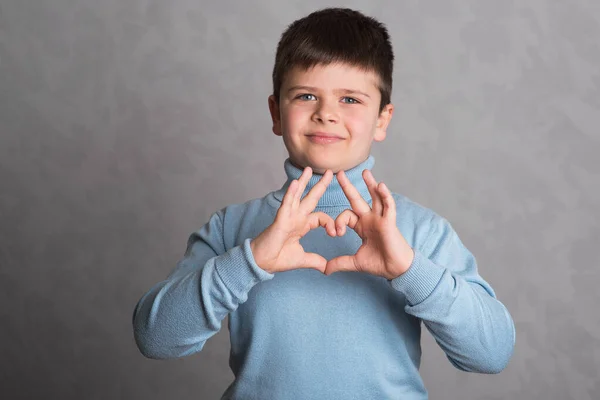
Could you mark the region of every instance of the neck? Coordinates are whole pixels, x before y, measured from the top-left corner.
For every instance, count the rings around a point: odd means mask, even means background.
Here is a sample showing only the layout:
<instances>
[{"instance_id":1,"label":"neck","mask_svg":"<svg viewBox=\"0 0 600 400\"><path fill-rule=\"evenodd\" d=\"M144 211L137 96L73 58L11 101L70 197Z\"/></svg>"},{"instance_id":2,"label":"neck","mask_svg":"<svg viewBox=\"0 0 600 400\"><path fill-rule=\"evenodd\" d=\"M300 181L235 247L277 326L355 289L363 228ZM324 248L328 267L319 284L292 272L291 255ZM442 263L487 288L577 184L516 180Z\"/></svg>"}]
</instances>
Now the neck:
<instances>
[{"instance_id":1,"label":"neck","mask_svg":"<svg viewBox=\"0 0 600 400\"><path fill-rule=\"evenodd\" d=\"M352 184L369 204L372 198L362 176L362 172L366 169L371 170L375 162L374 157L370 154L367 159L351 169L344 171L346 175ZM319 200L317 207L328 207L332 206L349 207L350 203L342 189L337 179L337 174L334 175L324 194ZM287 176L287 180L280 190L275 192L275 197L281 202L291 182L295 179L299 179L303 171L292 163L289 158L285 160L284 167ZM304 191L303 198L322 177L322 174L313 173Z\"/></svg>"}]
</instances>

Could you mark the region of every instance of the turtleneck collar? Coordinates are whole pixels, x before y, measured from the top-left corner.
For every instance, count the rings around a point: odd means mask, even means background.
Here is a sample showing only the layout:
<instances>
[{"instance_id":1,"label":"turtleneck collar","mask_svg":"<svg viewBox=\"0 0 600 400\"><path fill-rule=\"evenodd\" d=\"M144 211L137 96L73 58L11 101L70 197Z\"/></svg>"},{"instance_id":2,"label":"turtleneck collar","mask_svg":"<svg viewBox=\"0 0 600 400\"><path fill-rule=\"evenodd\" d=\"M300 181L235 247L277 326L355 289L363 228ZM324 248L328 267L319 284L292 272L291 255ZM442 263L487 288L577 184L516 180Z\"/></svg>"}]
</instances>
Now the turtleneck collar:
<instances>
[{"instance_id":1,"label":"turtleneck collar","mask_svg":"<svg viewBox=\"0 0 600 400\"><path fill-rule=\"evenodd\" d=\"M337 174L335 174L322 197L319 200L317 207L349 207L350 203L337 179ZM346 175L352 184L359 192L364 199L370 204L371 200L370 193L362 176L363 170L367 169L371 170L375 162L374 156L370 155L367 159L351 169L345 171ZM287 176L287 180L280 190L274 193L275 198L281 202L291 182L295 179L299 179L303 170L293 165L289 158L285 160L284 167ZM303 193L303 198L321 178L322 174L313 173Z\"/></svg>"}]
</instances>

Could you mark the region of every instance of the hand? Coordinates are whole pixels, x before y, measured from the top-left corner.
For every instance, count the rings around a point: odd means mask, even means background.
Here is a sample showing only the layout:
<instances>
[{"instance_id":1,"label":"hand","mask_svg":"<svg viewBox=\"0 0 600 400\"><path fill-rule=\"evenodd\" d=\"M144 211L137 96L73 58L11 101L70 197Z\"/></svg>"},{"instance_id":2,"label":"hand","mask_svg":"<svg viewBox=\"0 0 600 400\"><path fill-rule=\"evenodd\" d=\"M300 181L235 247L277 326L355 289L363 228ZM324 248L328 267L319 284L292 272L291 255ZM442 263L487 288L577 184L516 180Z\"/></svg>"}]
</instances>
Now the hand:
<instances>
[{"instance_id":1,"label":"hand","mask_svg":"<svg viewBox=\"0 0 600 400\"><path fill-rule=\"evenodd\" d=\"M338 271L358 271L384 277L389 280L393 279L406 272L412 263L414 256L413 250L399 231L396 224L396 209L395 202L389 190L383 182L378 184L369 170L364 170L363 176L372 198L372 209L342 171L337 174L337 178L346 196L350 201L352 209L344 210L335 220L337 236L344 236L347 226L356 231L363 243L355 255L336 257L328 262L325 269L325 274L329 275Z\"/></svg>"},{"instance_id":2,"label":"hand","mask_svg":"<svg viewBox=\"0 0 600 400\"><path fill-rule=\"evenodd\" d=\"M333 177L332 171L328 169L319 181L301 201L301 197L312 174L312 168L306 167L298 180L294 180L290 183L273 223L258 236L250 242L251 249L257 264L264 270L271 273L301 268L314 268L324 273L327 262L325 258L317 254L305 252L299 241L303 236L311 230L321 226L325 228L330 236L336 236L335 223L333 218L322 212L313 212L319 200L322 196Z\"/></svg>"}]
</instances>

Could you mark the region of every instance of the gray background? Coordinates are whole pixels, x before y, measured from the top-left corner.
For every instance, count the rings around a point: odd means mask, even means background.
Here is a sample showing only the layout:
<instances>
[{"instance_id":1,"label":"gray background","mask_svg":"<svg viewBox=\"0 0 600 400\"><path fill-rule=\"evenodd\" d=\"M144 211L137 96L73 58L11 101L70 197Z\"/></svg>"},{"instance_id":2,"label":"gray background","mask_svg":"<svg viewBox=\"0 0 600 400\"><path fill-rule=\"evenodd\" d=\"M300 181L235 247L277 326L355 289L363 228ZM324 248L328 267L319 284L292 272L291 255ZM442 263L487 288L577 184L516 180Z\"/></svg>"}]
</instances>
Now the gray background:
<instances>
[{"instance_id":1,"label":"gray background","mask_svg":"<svg viewBox=\"0 0 600 400\"><path fill-rule=\"evenodd\" d=\"M140 295L169 273L184 251L187 237L221 206L258 197L282 186L286 153L281 139L271 133L267 104L275 46L286 24L332 2L304 1L0 0L0 397L4 399L217 399L233 378L228 366L229 339L226 325L199 353L184 359L157 362L143 358L132 341L131 313ZM382 20L390 30L396 55L393 100L397 108L385 142L374 146L375 178L449 219L478 262L481 272L513 314L517 330L516 352L505 372L491 376L470 374L454 369L426 331L422 372L432 399L600 399L600 340L599 303L600 185L600 6L598 1L512 1L501 0L361 1L344 3Z\"/></svg>"}]
</instances>

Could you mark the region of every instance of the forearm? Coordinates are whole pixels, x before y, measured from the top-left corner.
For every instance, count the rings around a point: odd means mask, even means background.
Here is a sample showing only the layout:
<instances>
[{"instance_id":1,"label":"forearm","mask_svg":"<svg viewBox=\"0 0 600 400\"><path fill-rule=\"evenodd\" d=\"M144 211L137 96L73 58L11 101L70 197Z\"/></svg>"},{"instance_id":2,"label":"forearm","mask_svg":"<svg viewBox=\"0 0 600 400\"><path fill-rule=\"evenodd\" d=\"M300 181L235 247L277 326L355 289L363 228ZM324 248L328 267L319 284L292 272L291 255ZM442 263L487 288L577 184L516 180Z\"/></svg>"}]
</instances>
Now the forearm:
<instances>
[{"instance_id":1,"label":"forearm","mask_svg":"<svg viewBox=\"0 0 600 400\"><path fill-rule=\"evenodd\" d=\"M181 261L177 271L166 280L154 286L139 301L133 314L134 337L140 350L146 357L160 359L182 357L200 351L207 340L220 330L222 320L242 303L246 301L250 289L259 282L273 277L259 268L253 261L249 246L249 239L240 246L234 247L224 254L211 258L202 265L189 266L185 264L194 263L194 259L185 259Z\"/></svg>"},{"instance_id":2,"label":"forearm","mask_svg":"<svg viewBox=\"0 0 600 400\"><path fill-rule=\"evenodd\" d=\"M438 265L415 250L415 258L411 267L405 274L391 281L393 287L405 293L407 300L406 312L421 319L453 364L458 368L466 371L485 373L496 373L505 368L513 352L515 338L514 323L505 306L496 299L492 291L478 275L466 277L451 273L450 269Z\"/></svg>"}]
</instances>

